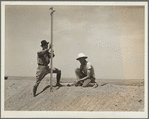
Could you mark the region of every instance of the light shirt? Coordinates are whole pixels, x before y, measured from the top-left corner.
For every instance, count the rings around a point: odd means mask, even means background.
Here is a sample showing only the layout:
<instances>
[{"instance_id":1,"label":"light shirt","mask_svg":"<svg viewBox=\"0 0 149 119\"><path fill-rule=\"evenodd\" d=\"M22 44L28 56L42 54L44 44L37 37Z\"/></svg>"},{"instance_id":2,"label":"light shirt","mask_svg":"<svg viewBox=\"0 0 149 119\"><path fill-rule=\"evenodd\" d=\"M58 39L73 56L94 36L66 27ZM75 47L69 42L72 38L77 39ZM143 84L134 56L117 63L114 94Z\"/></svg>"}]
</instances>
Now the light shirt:
<instances>
[{"instance_id":1,"label":"light shirt","mask_svg":"<svg viewBox=\"0 0 149 119\"><path fill-rule=\"evenodd\" d=\"M90 76L94 78L95 78L94 68L93 67L90 62L88 62L84 65L80 65L80 69L86 76L87 74L87 70L90 70Z\"/></svg>"}]
</instances>

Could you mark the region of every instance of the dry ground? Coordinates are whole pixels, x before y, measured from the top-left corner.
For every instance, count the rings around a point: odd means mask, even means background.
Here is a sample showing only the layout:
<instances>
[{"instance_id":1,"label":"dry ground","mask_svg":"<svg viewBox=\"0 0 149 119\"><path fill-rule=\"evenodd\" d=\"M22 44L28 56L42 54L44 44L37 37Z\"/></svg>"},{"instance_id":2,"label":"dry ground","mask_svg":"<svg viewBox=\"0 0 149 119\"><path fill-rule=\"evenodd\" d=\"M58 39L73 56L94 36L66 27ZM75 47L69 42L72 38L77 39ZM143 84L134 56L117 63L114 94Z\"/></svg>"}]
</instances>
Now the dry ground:
<instances>
[{"instance_id":1,"label":"dry ground","mask_svg":"<svg viewBox=\"0 0 149 119\"><path fill-rule=\"evenodd\" d=\"M50 110L55 111L144 111L144 81L142 80L102 80L97 80L97 82L99 86L97 88L87 87L87 88L71 86L66 86L66 85L58 89L57 88L53 88L53 92L50 92L50 88L48 86L47 82L47 78L44 79L39 86L37 91L38 95L35 97L33 97L32 91L35 80L34 78L20 77L9 77L5 82L5 100L4 105L5 109L4 110L10 111L14 110L15 111L46 111ZM74 79L62 79L62 84L69 83L74 81Z\"/></svg>"}]
</instances>

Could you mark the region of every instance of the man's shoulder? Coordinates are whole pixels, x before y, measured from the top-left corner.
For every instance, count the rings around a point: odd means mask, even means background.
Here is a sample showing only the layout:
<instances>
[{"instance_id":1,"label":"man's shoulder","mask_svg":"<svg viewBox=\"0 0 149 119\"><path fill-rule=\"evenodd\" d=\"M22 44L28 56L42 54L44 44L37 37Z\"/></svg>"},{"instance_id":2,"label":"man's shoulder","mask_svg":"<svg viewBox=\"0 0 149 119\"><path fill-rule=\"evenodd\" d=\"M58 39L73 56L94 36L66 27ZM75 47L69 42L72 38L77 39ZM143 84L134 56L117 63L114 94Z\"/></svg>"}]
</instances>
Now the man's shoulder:
<instances>
[{"instance_id":1,"label":"man's shoulder","mask_svg":"<svg viewBox=\"0 0 149 119\"><path fill-rule=\"evenodd\" d=\"M91 63L89 62L87 62L87 65L91 65Z\"/></svg>"},{"instance_id":2,"label":"man's shoulder","mask_svg":"<svg viewBox=\"0 0 149 119\"><path fill-rule=\"evenodd\" d=\"M37 51L37 54L41 52L43 51Z\"/></svg>"},{"instance_id":3,"label":"man's shoulder","mask_svg":"<svg viewBox=\"0 0 149 119\"><path fill-rule=\"evenodd\" d=\"M92 66L90 62L87 62L87 69L90 69Z\"/></svg>"}]
</instances>

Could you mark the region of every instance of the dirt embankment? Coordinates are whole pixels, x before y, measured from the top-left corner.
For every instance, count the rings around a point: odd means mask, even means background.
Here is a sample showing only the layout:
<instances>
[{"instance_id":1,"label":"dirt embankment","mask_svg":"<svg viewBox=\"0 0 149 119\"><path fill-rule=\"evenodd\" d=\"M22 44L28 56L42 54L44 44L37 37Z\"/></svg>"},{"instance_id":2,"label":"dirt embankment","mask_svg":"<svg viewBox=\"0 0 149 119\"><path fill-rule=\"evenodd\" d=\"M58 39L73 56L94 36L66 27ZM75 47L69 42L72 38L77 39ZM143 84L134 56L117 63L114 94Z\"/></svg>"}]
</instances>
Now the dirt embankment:
<instances>
[{"instance_id":1,"label":"dirt embankment","mask_svg":"<svg viewBox=\"0 0 149 119\"><path fill-rule=\"evenodd\" d=\"M47 82L46 84L46 80L42 81L38 88L37 93L39 94L35 97L33 97L32 90L35 80L13 80L7 79L9 80L5 80L5 110L13 111L12 110L18 111L22 110L23 111L49 111L47 110L56 111L143 111L144 109L144 87L142 84L142 80L137 81L134 87L132 84L130 85L126 85L133 81L119 83L120 85L117 84L117 82L96 82L100 85L96 88L88 87L87 88L71 86L70 87L66 86L64 86L58 89L57 88L53 88L53 92L50 92L50 87L49 89Z\"/></svg>"}]
</instances>

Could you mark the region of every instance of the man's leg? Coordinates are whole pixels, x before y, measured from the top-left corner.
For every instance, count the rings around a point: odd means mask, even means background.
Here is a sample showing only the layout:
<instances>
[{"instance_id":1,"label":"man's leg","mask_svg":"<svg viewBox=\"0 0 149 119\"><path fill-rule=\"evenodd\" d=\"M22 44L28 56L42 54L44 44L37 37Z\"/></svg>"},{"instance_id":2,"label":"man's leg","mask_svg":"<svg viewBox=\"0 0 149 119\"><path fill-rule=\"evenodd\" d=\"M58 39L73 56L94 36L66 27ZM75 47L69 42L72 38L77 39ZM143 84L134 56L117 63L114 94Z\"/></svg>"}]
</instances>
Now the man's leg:
<instances>
[{"instance_id":1,"label":"man's leg","mask_svg":"<svg viewBox=\"0 0 149 119\"><path fill-rule=\"evenodd\" d=\"M80 79L86 76L79 68L76 68L75 72L77 80L75 86L82 86L83 85L83 81L80 81Z\"/></svg>"},{"instance_id":2,"label":"man's leg","mask_svg":"<svg viewBox=\"0 0 149 119\"><path fill-rule=\"evenodd\" d=\"M91 81L91 79L86 79L83 84L82 86L85 87L89 86L88 85Z\"/></svg>"},{"instance_id":3,"label":"man's leg","mask_svg":"<svg viewBox=\"0 0 149 119\"><path fill-rule=\"evenodd\" d=\"M98 85L95 81L95 78L92 78L85 80L83 84L83 87L91 87L95 88L99 86Z\"/></svg>"},{"instance_id":4,"label":"man's leg","mask_svg":"<svg viewBox=\"0 0 149 119\"><path fill-rule=\"evenodd\" d=\"M41 81L45 76L46 75L46 71L45 68L42 68L38 67L36 74L36 78L37 80L33 88L33 95L35 98L36 94L37 88Z\"/></svg>"},{"instance_id":5,"label":"man's leg","mask_svg":"<svg viewBox=\"0 0 149 119\"><path fill-rule=\"evenodd\" d=\"M78 80L86 76L83 72L80 72L82 71L78 68L76 68L75 72L77 80Z\"/></svg>"},{"instance_id":6,"label":"man's leg","mask_svg":"<svg viewBox=\"0 0 149 119\"><path fill-rule=\"evenodd\" d=\"M56 85L58 86L62 86L60 83L61 74L61 70L59 70L55 73L57 73L56 79L57 77L57 81Z\"/></svg>"},{"instance_id":7,"label":"man's leg","mask_svg":"<svg viewBox=\"0 0 149 119\"><path fill-rule=\"evenodd\" d=\"M36 94L37 88L40 82L40 80L38 78L33 88L33 95L35 98Z\"/></svg>"},{"instance_id":8,"label":"man's leg","mask_svg":"<svg viewBox=\"0 0 149 119\"><path fill-rule=\"evenodd\" d=\"M60 84L61 74L61 70L58 69L53 67L53 73L56 73L56 76L57 82L55 86L63 86Z\"/></svg>"}]
</instances>

